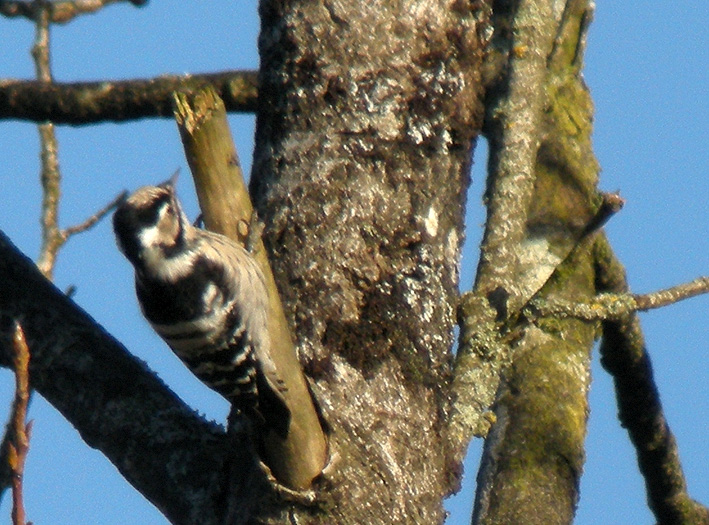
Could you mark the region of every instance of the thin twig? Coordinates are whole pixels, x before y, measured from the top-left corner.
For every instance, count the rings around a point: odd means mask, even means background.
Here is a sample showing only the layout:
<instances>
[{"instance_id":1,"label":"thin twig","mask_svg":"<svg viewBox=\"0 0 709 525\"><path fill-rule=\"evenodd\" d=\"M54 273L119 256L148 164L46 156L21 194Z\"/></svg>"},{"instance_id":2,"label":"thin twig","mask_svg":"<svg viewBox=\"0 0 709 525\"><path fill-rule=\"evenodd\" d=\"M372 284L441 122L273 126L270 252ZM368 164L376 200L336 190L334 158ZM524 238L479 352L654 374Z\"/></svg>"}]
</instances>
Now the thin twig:
<instances>
[{"instance_id":1,"label":"thin twig","mask_svg":"<svg viewBox=\"0 0 709 525\"><path fill-rule=\"evenodd\" d=\"M121 203L127 197L128 193L124 190L110 202L98 211L79 224L59 230L51 236L47 236L49 240L43 247L39 260L37 264L40 269L47 278L51 279L57 255L61 247L68 241L71 236L87 231L101 220Z\"/></svg>"},{"instance_id":2,"label":"thin twig","mask_svg":"<svg viewBox=\"0 0 709 525\"><path fill-rule=\"evenodd\" d=\"M665 306L682 300L700 295L709 292L709 277L704 276L696 279L690 282L675 286L667 289L644 295L634 295L639 311L644 311Z\"/></svg>"},{"instance_id":3,"label":"thin twig","mask_svg":"<svg viewBox=\"0 0 709 525\"><path fill-rule=\"evenodd\" d=\"M108 205L81 224L63 230L59 228L58 212L61 192L60 187L61 177L58 161L58 145L53 124L46 123L38 126L40 135L41 163L42 208L41 217L41 248L37 263L37 267L47 279L52 280L57 256L60 249L70 236L85 231L94 225L115 207L126 194L121 194ZM32 2L36 27L36 34L32 52L37 77L41 83L51 84L52 80L50 64L49 37L49 25L53 6L42 0ZM13 422L9 421L0 446L0 464L7 464L12 453L12 433ZM0 467L0 495L15 482L11 470Z\"/></svg>"},{"instance_id":4,"label":"thin twig","mask_svg":"<svg viewBox=\"0 0 709 525\"><path fill-rule=\"evenodd\" d=\"M59 184L60 178L57 157L57 143L52 124L46 123L39 126L40 146L42 198L41 227L41 248L37 263L37 267L47 279L52 280L54 264L59 244L58 209L60 190ZM35 23L35 40L31 52L35 65L35 72L39 82L50 83L52 79L51 75L49 49L49 23L51 4L44 0L37 0L30 3L23 3L19 8L32 9ZM15 476L13 474L11 461L16 449L13 445L13 428L16 426L11 418L7 425L0 449L0 462L10 464L10 471L0 469L0 496L8 486L13 486L14 493ZM8 3L2 1L0 9Z\"/></svg>"},{"instance_id":5,"label":"thin twig","mask_svg":"<svg viewBox=\"0 0 709 525\"><path fill-rule=\"evenodd\" d=\"M23 500L23 478L25 461L29 447L29 442L31 431L31 423L26 423L28 405L30 396L29 377L29 366L30 354L21 325L16 321L14 330L13 345L14 355L13 360L16 383L15 395L12 407L11 422L11 438L9 446L8 462L10 466L12 477L12 489L13 499L12 520L14 525L25 525L26 521Z\"/></svg>"},{"instance_id":6,"label":"thin twig","mask_svg":"<svg viewBox=\"0 0 709 525\"><path fill-rule=\"evenodd\" d=\"M101 209L81 223L77 225L66 228L60 232L64 242L68 240L71 236L88 230L101 220L124 200L125 200L128 195L128 191L123 191L109 203Z\"/></svg>"},{"instance_id":7,"label":"thin twig","mask_svg":"<svg viewBox=\"0 0 709 525\"><path fill-rule=\"evenodd\" d=\"M53 124L48 123L38 126L40 136L41 160L42 209L41 218L41 233L42 241L37 265L40 270L49 280L53 280L53 271L59 249L63 243L61 239L61 234L58 224L58 211L61 192L60 188L61 176L58 163L58 147L54 130Z\"/></svg>"},{"instance_id":8,"label":"thin twig","mask_svg":"<svg viewBox=\"0 0 709 525\"><path fill-rule=\"evenodd\" d=\"M58 144L52 122L39 125L41 149L41 179L43 199L41 224L42 228L42 242L37 264L38 268L48 279L52 280L54 267L59 250L72 235L86 231L104 217L125 198L125 191L103 208L80 224L63 229L59 228L59 205L61 194L61 176L58 159ZM37 77L41 83L49 85L53 82L50 64L50 19L57 5L43 0L35 0L32 4L35 10L36 36L32 51ZM69 4L89 4L92 2L65 2Z\"/></svg>"},{"instance_id":9,"label":"thin twig","mask_svg":"<svg viewBox=\"0 0 709 525\"><path fill-rule=\"evenodd\" d=\"M43 192L42 213L42 243L37 265L40 270L51 281L58 252L71 235L88 230L116 206L125 195L121 195L115 199L111 203L79 225L60 230L58 215L61 192L61 176L58 159L58 144L52 122L39 125L41 149L41 180ZM52 84L49 36L50 15L54 7L42 0L35 3L45 7L36 14L36 38L32 51L38 79L45 84Z\"/></svg>"},{"instance_id":10,"label":"thin twig","mask_svg":"<svg viewBox=\"0 0 709 525\"><path fill-rule=\"evenodd\" d=\"M42 243L37 264L39 269L51 281L57 253L62 243L58 222L58 209L60 197L60 186L61 178L58 161L58 146L52 122L38 125L40 137L41 181L43 193L41 225L42 229ZM36 11L34 20L36 25L35 40L31 53L35 63L36 76L40 82L51 83L52 77L50 64L49 25L51 6L46 0L38 0L32 3Z\"/></svg>"},{"instance_id":11,"label":"thin twig","mask_svg":"<svg viewBox=\"0 0 709 525\"><path fill-rule=\"evenodd\" d=\"M574 302L558 300L548 300L536 298L529 303L524 312L526 318L531 319L550 316L566 318L574 318L587 321L621 320L638 311L646 311L662 307L709 292L709 277L700 277L692 281L663 290L641 295L625 293L603 293L598 295L589 302Z\"/></svg>"},{"instance_id":12,"label":"thin twig","mask_svg":"<svg viewBox=\"0 0 709 525\"><path fill-rule=\"evenodd\" d=\"M114 3L127 1L136 6L140 7L146 4L148 0L67 0L53 2L50 19L49 22L57 24L65 24L82 14L94 13L107 5ZM41 10L38 6L36 1L26 1L16 0L14 1L0 1L0 14L8 18L17 17L22 17L35 21Z\"/></svg>"}]
</instances>

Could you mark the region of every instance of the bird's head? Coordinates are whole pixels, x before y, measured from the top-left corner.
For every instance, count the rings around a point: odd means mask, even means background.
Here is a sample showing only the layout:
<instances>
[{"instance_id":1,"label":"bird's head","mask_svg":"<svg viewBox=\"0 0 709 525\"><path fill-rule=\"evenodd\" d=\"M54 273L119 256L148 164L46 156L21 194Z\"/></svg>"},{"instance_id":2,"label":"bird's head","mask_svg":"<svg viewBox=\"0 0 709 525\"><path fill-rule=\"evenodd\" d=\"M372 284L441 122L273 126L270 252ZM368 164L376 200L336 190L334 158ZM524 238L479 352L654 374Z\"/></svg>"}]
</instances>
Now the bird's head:
<instances>
[{"instance_id":1,"label":"bird's head","mask_svg":"<svg viewBox=\"0 0 709 525\"><path fill-rule=\"evenodd\" d=\"M171 179L157 186L146 186L137 190L118 206L113 218L113 225L119 248L126 257L136 268L143 269L151 264L155 258L164 258L183 249L192 227L182 209L175 193L176 173Z\"/></svg>"}]
</instances>

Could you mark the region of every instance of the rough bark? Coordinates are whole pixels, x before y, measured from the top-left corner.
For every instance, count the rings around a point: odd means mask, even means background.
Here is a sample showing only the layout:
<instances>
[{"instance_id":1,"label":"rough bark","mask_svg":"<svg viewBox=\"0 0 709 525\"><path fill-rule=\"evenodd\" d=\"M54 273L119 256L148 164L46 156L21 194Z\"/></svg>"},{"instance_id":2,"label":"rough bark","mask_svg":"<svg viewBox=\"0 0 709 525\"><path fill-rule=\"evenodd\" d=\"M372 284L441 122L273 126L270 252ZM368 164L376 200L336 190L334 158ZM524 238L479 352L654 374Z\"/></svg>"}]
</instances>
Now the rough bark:
<instances>
[{"instance_id":1,"label":"rough bark","mask_svg":"<svg viewBox=\"0 0 709 525\"><path fill-rule=\"evenodd\" d=\"M489 212L487 229L500 228L499 232L486 233L476 291L494 306L511 364L503 373L494 408L494 424L484 446L473 523L570 523L574 516L584 455L590 352L595 332L593 324L575 320L548 319L529 322L518 310L534 296L567 299L591 297L595 290L588 243L576 246L586 235L601 202L595 190L598 169L590 145L592 111L589 94L579 75L588 8L587 2L571 0L563 6L547 0L524 0L511 3L494 3L495 47L508 53L509 65L490 86L486 130L491 136L491 159L488 186ZM509 84L534 82L528 74L515 79L516 67L525 72L525 61L537 62L545 68L541 83L534 86L533 100L541 100L543 111L536 125L524 130L531 136L516 137L517 129L505 124L507 99L521 89ZM526 196L527 181L519 188L515 181L524 166L522 153L508 154L506 148L528 150L530 140L534 147L531 197L522 208L513 198ZM506 237L509 221L490 222L496 213L511 212L517 222L524 216L523 236ZM507 191L499 178L513 177ZM504 170L507 161L518 167L510 173ZM491 238L494 242L491 251L484 248Z\"/></svg>"},{"instance_id":2,"label":"rough bark","mask_svg":"<svg viewBox=\"0 0 709 525\"><path fill-rule=\"evenodd\" d=\"M591 102L580 75L585 35L592 7L590 0L501 0L494 2L494 38L488 50L490 1L344 2L340 0L262 0L257 138L251 189L260 217L268 224L264 237L299 353L328 428L334 464L309 493L276 493L256 465L248 439L241 433L230 437L186 408L157 378L47 281L0 234L0 334L6 334L15 319L23 321L32 351L31 385L63 413L91 447L99 448L137 489L176 523L436 523L444 520L443 498L455 488L464 450L473 434L487 434L473 521L481 523L571 523L583 465L590 350L598 319L543 314L542 305L591 304L597 287L614 290L616 282L599 286L598 253L591 253L601 201L596 189L598 169L590 148ZM230 110L254 110L256 102L254 75L227 74L140 82L45 85L11 81L0 83L0 118L50 119L71 124L172 115L172 89L214 84ZM490 211L476 289L467 294L460 309L461 345L455 369L451 375L451 349L458 302L458 268L471 150L484 116L491 152L487 199ZM688 497L674 443L664 420L655 417L638 441L653 507L661 521L706 519L706 510ZM605 323L605 364L612 368L644 368L645 376L620 386L632 406L634 385L649 386L645 401L658 406L637 326L623 316ZM8 340L0 338L0 366L9 366ZM622 404L629 425L648 423ZM632 362L624 363L609 352L623 346Z\"/></svg>"},{"instance_id":3,"label":"rough bark","mask_svg":"<svg viewBox=\"0 0 709 525\"><path fill-rule=\"evenodd\" d=\"M331 433L332 451L341 457L320 500L329 503L327 516L298 515L299 523L435 523L443 520L442 500L449 487L447 458L441 432L447 397L465 198L473 137L481 123L480 76L479 8L456 2L293 2L263 1L260 7L262 16L260 93L252 188L255 206L267 225L264 237L288 313L296 329L297 345Z\"/></svg>"}]
</instances>

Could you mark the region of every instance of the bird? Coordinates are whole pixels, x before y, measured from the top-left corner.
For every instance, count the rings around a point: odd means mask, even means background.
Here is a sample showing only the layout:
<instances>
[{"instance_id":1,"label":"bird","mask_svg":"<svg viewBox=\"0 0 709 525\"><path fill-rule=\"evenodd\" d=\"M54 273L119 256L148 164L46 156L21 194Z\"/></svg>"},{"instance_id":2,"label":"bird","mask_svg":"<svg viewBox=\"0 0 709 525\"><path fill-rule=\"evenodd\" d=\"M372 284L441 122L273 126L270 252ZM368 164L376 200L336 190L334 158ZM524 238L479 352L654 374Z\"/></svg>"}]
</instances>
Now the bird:
<instances>
[{"instance_id":1,"label":"bird","mask_svg":"<svg viewBox=\"0 0 709 525\"><path fill-rule=\"evenodd\" d=\"M260 432L272 430L285 439L290 422L290 413L285 396L287 390L271 357L271 341L268 329L269 300L264 276L251 252L226 236L195 227L188 219L176 195L176 173L171 179L156 186L143 186L127 197L116 209L113 219L113 227L119 249L134 268L136 293L143 315L157 333L195 376L226 399L251 422L251 427Z\"/></svg>"}]
</instances>

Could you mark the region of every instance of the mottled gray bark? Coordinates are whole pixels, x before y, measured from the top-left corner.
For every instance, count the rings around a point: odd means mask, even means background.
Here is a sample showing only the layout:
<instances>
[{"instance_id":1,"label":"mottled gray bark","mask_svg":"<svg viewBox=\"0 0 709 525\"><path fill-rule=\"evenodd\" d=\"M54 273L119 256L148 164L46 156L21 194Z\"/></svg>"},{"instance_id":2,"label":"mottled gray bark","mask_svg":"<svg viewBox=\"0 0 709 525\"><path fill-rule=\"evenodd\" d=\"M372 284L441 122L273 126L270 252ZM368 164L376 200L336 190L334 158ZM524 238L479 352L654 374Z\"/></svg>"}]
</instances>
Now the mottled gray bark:
<instances>
[{"instance_id":1,"label":"mottled gray bark","mask_svg":"<svg viewBox=\"0 0 709 525\"><path fill-rule=\"evenodd\" d=\"M441 2L263 2L262 14L260 94L252 188L255 206L267 225L264 236L288 312L295 327L298 347L324 416L331 427L331 447L341 459L321 496L330 501L327 516L309 518L326 523L439 523L444 517L442 501L450 485L445 442L441 433L447 407L465 197L468 184L471 147L481 114L479 67L481 54L476 17L483 14L465 4Z\"/></svg>"}]
</instances>

